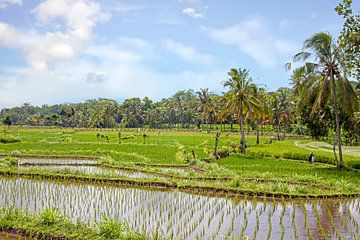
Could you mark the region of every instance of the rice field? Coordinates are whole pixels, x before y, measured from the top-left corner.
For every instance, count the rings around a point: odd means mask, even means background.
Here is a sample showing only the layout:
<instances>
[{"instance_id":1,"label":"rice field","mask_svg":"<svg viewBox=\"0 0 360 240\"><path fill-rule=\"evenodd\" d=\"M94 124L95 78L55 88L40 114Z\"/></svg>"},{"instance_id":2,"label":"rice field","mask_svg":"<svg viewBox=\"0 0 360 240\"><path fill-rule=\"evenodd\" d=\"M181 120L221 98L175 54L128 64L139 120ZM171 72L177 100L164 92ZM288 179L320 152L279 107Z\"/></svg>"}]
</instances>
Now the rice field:
<instances>
[{"instance_id":1,"label":"rice field","mask_svg":"<svg viewBox=\"0 0 360 240\"><path fill-rule=\"evenodd\" d=\"M240 136L235 133L224 133L220 136L218 149L228 151L230 155L219 160L212 159L214 144L214 133L173 131L135 130L101 131L108 138L100 139L96 137L100 130L12 128L10 133L18 138L20 142L0 145L0 209L14 208L41 215L43 211L56 209L75 224L81 222L93 229L99 226L104 219L127 224L131 232L143 234L148 239L360 239L360 173L351 167L360 163L360 157L353 153L358 152L358 147L347 147L345 158L346 170L340 171L332 164L332 153L325 148L326 144L298 138L271 142L272 136L262 136L260 145L256 145L254 136L248 135L248 156L240 155L236 148ZM313 149L317 161L313 164L306 162L309 149L313 145L317 147ZM99 239L115 239L109 235Z\"/></svg>"},{"instance_id":2,"label":"rice field","mask_svg":"<svg viewBox=\"0 0 360 240\"><path fill-rule=\"evenodd\" d=\"M110 219L127 222L132 230L141 232L151 236L168 237L172 239L236 239L246 236L252 239L340 239L355 239L360 237L360 199L303 201L295 200L285 201L257 199L252 197L233 199L190 194L177 191L168 191L148 190L133 188L121 188L117 187L59 183L26 179L0 178L0 206L27 209L32 212L39 212L44 209L56 208L63 214L74 221L82 221L95 226L105 214Z\"/></svg>"}]
</instances>

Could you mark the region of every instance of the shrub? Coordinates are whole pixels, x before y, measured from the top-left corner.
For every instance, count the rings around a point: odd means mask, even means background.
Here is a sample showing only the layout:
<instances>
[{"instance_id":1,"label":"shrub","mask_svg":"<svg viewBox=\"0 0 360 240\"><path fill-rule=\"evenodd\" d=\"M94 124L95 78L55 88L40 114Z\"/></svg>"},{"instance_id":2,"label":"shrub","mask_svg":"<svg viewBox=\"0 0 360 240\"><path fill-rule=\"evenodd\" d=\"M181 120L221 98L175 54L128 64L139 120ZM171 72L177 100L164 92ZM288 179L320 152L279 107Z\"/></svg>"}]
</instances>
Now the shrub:
<instances>
[{"instance_id":1,"label":"shrub","mask_svg":"<svg viewBox=\"0 0 360 240\"><path fill-rule=\"evenodd\" d=\"M0 160L0 167L14 167L18 165L18 159L13 157L7 157L5 158Z\"/></svg>"},{"instance_id":2,"label":"shrub","mask_svg":"<svg viewBox=\"0 0 360 240\"><path fill-rule=\"evenodd\" d=\"M358 164L354 164L351 166L355 169L360 169L360 164L356 163Z\"/></svg>"},{"instance_id":3,"label":"shrub","mask_svg":"<svg viewBox=\"0 0 360 240\"><path fill-rule=\"evenodd\" d=\"M0 138L0 143L5 143L3 144L12 143L20 142L20 139L12 136L5 136Z\"/></svg>"},{"instance_id":4,"label":"shrub","mask_svg":"<svg viewBox=\"0 0 360 240\"><path fill-rule=\"evenodd\" d=\"M230 150L228 148L224 147L223 147L221 148L217 151L217 153L218 159L228 157L230 154Z\"/></svg>"}]
</instances>

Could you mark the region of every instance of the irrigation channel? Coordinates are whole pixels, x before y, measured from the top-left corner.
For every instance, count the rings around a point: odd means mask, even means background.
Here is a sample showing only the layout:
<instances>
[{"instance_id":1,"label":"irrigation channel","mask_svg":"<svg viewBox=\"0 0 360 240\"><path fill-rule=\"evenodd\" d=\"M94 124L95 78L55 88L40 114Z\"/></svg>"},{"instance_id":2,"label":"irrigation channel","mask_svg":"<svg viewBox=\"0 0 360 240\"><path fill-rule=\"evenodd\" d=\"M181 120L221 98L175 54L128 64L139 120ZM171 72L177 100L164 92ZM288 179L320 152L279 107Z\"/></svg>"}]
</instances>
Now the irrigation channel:
<instances>
[{"instance_id":1,"label":"irrigation channel","mask_svg":"<svg viewBox=\"0 0 360 240\"><path fill-rule=\"evenodd\" d=\"M231 198L208 196L186 193L175 190L153 190L141 188L105 185L70 183L61 181L38 180L25 178L0 177L0 206L13 207L38 212L44 209L56 208L63 214L74 221L82 221L94 226L105 215L111 219L127 222L132 230L137 230L150 236L157 232L161 236L179 239L230 239L248 235L251 239L356 239L360 237L360 199L287 200L264 199L251 197L245 198Z\"/></svg>"}]
</instances>

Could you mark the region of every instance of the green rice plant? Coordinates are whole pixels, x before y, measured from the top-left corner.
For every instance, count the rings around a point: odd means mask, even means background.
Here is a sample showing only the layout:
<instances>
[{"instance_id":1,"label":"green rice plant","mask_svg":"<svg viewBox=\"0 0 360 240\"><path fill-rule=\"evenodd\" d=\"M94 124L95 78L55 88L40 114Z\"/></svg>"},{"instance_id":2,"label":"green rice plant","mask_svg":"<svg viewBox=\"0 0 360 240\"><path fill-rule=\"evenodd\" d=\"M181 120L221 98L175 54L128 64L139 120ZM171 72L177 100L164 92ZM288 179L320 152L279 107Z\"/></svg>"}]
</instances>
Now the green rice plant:
<instances>
[{"instance_id":1,"label":"green rice plant","mask_svg":"<svg viewBox=\"0 0 360 240\"><path fill-rule=\"evenodd\" d=\"M50 208L52 209L46 209L41 211L40 214L39 219L41 224L45 226L49 226L57 224L62 222L65 220L64 216L59 213L58 209L54 208Z\"/></svg>"}]
</instances>

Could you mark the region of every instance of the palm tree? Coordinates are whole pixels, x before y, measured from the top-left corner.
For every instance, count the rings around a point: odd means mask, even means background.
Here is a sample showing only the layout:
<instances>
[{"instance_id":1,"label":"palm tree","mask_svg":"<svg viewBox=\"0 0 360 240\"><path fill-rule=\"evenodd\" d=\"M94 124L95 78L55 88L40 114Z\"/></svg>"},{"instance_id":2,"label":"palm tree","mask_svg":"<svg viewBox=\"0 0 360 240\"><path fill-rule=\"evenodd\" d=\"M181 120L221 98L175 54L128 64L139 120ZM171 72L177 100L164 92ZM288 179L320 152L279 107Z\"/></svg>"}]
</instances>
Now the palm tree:
<instances>
[{"instance_id":1,"label":"palm tree","mask_svg":"<svg viewBox=\"0 0 360 240\"><path fill-rule=\"evenodd\" d=\"M292 121L295 115L293 112L294 108L294 103L292 100L292 93L290 89L288 88L281 88L278 90L279 96L279 103L281 112L280 117L282 118L283 122L283 141L285 138L286 130L286 126Z\"/></svg>"},{"instance_id":2,"label":"palm tree","mask_svg":"<svg viewBox=\"0 0 360 240\"><path fill-rule=\"evenodd\" d=\"M301 102L306 103L314 96L314 100L311 113L313 114L318 110L323 108L326 104L331 102L335 116L337 142L339 154L339 162L338 167L343 169L344 165L341 144L340 120L338 108L338 97L340 97L342 103L341 108L347 114L352 115L355 101L353 101L356 97L354 90L350 84L346 77L348 71L343 61L344 57L343 51L337 44L334 38L328 33L321 32L315 34L305 41L303 51L296 54L293 58L293 62L304 62L304 66L299 67L297 74L302 77L297 76L296 88L302 91ZM290 63L287 64L288 69L292 68ZM310 57L314 57L315 58L311 61ZM301 76L300 72L304 72L302 76Z\"/></svg>"},{"instance_id":3,"label":"palm tree","mask_svg":"<svg viewBox=\"0 0 360 240\"><path fill-rule=\"evenodd\" d=\"M199 96L198 97L200 102L199 108L202 112L203 114L203 118L205 123L210 123L210 129L212 129L212 123L214 122L216 115L216 111L214 107L213 100L213 95L207 88L205 89L199 89L201 90L195 93Z\"/></svg>"},{"instance_id":4,"label":"palm tree","mask_svg":"<svg viewBox=\"0 0 360 240\"><path fill-rule=\"evenodd\" d=\"M280 132L280 121L282 110L281 110L279 93L277 92L271 94L270 102L271 112L272 110L273 127L275 124L276 128L277 136L277 140L281 140L279 132Z\"/></svg>"},{"instance_id":5,"label":"palm tree","mask_svg":"<svg viewBox=\"0 0 360 240\"><path fill-rule=\"evenodd\" d=\"M263 122L269 114L269 107L267 101L268 96L267 93L266 89L262 88L254 88L255 92L254 93L255 95L258 100L259 105L258 105L256 110L253 115L254 119L256 123L256 144L258 144L260 143L259 138L259 126L261 127L261 131L263 134Z\"/></svg>"},{"instance_id":6,"label":"palm tree","mask_svg":"<svg viewBox=\"0 0 360 240\"><path fill-rule=\"evenodd\" d=\"M244 128L244 119L247 112L253 112L253 109L258 107L258 101L255 97L253 93L256 86L252 83L252 80L249 74L249 70L240 68L239 70L232 68L228 74L230 78L222 84L230 90L225 94L228 95L228 100L226 106L226 108L233 112L237 115L237 119L240 125L241 137L241 153L246 154L246 146Z\"/></svg>"}]
</instances>

